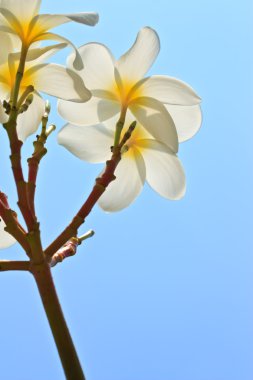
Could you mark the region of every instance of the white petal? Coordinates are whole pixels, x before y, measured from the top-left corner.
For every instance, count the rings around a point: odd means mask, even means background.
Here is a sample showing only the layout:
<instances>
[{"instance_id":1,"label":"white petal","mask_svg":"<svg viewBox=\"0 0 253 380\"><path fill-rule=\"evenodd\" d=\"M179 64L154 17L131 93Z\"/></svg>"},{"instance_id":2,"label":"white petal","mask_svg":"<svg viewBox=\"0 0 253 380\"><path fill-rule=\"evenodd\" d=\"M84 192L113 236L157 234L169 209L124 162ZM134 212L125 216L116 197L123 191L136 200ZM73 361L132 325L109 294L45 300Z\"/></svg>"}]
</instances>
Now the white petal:
<instances>
[{"instance_id":1,"label":"white petal","mask_svg":"<svg viewBox=\"0 0 253 380\"><path fill-rule=\"evenodd\" d=\"M49 46L36 48L29 49L26 59L26 62L32 61L33 65L36 63L40 63L51 57L51 56L55 54L59 51L67 46L67 43L59 43L61 44L57 44ZM14 59L18 59L20 57L20 53L15 53L11 55L15 56L14 57Z\"/></svg>"},{"instance_id":2,"label":"white petal","mask_svg":"<svg viewBox=\"0 0 253 380\"><path fill-rule=\"evenodd\" d=\"M13 45L12 40L9 34L2 32L0 32L1 47L0 52L0 64L4 64L4 63L8 62L8 55L13 52Z\"/></svg>"},{"instance_id":3,"label":"white petal","mask_svg":"<svg viewBox=\"0 0 253 380\"><path fill-rule=\"evenodd\" d=\"M39 41L48 40L52 40L61 42L66 43L73 48L73 49L75 53L75 58L73 64L74 68L77 70L82 70L84 66L83 67L83 62L77 49L73 43L69 40L66 38L54 33L43 33L39 35L34 39L34 42Z\"/></svg>"},{"instance_id":4,"label":"white petal","mask_svg":"<svg viewBox=\"0 0 253 380\"><path fill-rule=\"evenodd\" d=\"M31 79L31 83L37 91L42 91L49 95L57 97L61 99L77 102L82 102L86 101L90 99L91 95L90 91L86 88L80 76L78 75L72 70L59 65L53 64L41 64L33 67L26 72L27 78Z\"/></svg>"},{"instance_id":5,"label":"white petal","mask_svg":"<svg viewBox=\"0 0 253 380\"><path fill-rule=\"evenodd\" d=\"M0 123L2 124L7 122L8 120L8 116L5 112L5 108L4 110L2 103L0 101Z\"/></svg>"},{"instance_id":6,"label":"white petal","mask_svg":"<svg viewBox=\"0 0 253 380\"><path fill-rule=\"evenodd\" d=\"M91 90L97 89L110 91L115 84L114 69L114 63L115 61L109 49L104 45L96 43L90 43L80 47L78 51L84 63L84 69L80 73L87 87ZM73 68L73 63L74 57L72 53L68 60L68 66Z\"/></svg>"},{"instance_id":7,"label":"white petal","mask_svg":"<svg viewBox=\"0 0 253 380\"><path fill-rule=\"evenodd\" d=\"M201 100L194 90L187 84L175 78L170 77L166 76L153 76L143 79L138 85L138 90L142 92L145 96L154 98L160 101L160 102L175 105L182 105L189 106L199 104Z\"/></svg>"},{"instance_id":8,"label":"white petal","mask_svg":"<svg viewBox=\"0 0 253 380\"><path fill-rule=\"evenodd\" d=\"M143 97L135 99L135 103L130 105L130 109L136 118L149 133L157 140L167 145L176 153L178 150L178 138L174 122L172 118L166 109L163 104L156 100L151 98Z\"/></svg>"},{"instance_id":9,"label":"white petal","mask_svg":"<svg viewBox=\"0 0 253 380\"><path fill-rule=\"evenodd\" d=\"M9 247L16 243L16 241L9 233L4 230L5 226L6 226L2 219L0 217L0 249L8 248Z\"/></svg>"},{"instance_id":10,"label":"white petal","mask_svg":"<svg viewBox=\"0 0 253 380\"><path fill-rule=\"evenodd\" d=\"M163 197L174 200L180 199L184 196L186 187L184 170L178 158L166 145L154 140L139 140L137 143L145 162L146 168L146 173L147 181L152 188Z\"/></svg>"},{"instance_id":11,"label":"white petal","mask_svg":"<svg viewBox=\"0 0 253 380\"><path fill-rule=\"evenodd\" d=\"M136 40L132 47L118 60L116 66L122 78L124 79L126 78L134 82L140 80L146 73L150 68L155 60L159 52L160 48L160 43L159 38L156 32L152 28L146 27L141 29L137 36Z\"/></svg>"},{"instance_id":12,"label":"white petal","mask_svg":"<svg viewBox=\"0 0 253 380\"><path fill-rule=\"evenodd\" d=\"M136 198L140 193L143 187L145 180L145 165L143 159L141 155L136 149L132 148L128 153L124 154L121 161L116 169L115 174L116 178L108 187L98 202L99 206L104 210L109 212L113 212L118 211L130 205Z\"/></svg>"},{"instance_id":13,"label":"white petal","mask_svg":"<svg viewBox=\"0 0 253 380\"><path fill-rule=\"evenodd\" d=\"M27 111L22 114L19 115L17 121L17 131L19 139L24 142L28 136L29 136L36 132L41 122L42 117L45 111L45 102L39 95L35 94L34 95L33 102L32 102Z\"/></svg>"},{"instance_id":14,"label":"white petal","mask_svg":"<svg viewBox=\"0 0 253 380\"><path fill-rule=\"evenodd\" d=\"M8 9L1 7L0 6L1 22L1 26L2 24L1 30L10 33L14 33L18 34L20 38L23 36L23 30L20 20L21 22L21 20L17 18L15 14L14 14Z\"/></svg>"},{"instance_id":15,"label":"white petal","mask_svg":"<svg viewBox=\"0 0 253 380\"><path fill-rule=\"evenodd\" d=\"M93 163L101 163L105 161L110 158L111 154L110 148L113 144L114 134L112 130L108 128L101 124L90 126L77 126L68 124L62 128L58 135L58 143L63 146L67 149L73 154L82 160Z\"/></svg>"},{"instance_id":16,"label":"white petal","mask_svg":"<svg viewBox=\"0 0 253 380\"><path fill-rule=\"evenodd\" d=\"M96 25L99 19L99 17L97 13L93 12L82 12L84 13L70 14L42 14L37 16L37 23L40 27L42 30L46 31L55 27L62 24L72 21L87 25L92 26Z\"/></svg>"},{"instance_id":17,"label":"white petal","mask_svg":"<svg viewBox=\"0 0 253 380\"><path fill-rule=\"evenodd\" d=\"M18 0L1 0L0 3L0 7L8 9L11 12L22 22L26 21L30 21L33 17L39 13L40 6L41 4L41 0L24 0L26 1Z\"/></svg>"},{"instance_id":18,"label":"white petal","mask_svg":"<svg viewBox=\"0 0 253 380\"><path fill-rule=\"evenodd\" d=\"M175 124L178 136L179 141L180 143L189 139L193 137L197 133L201 126L202 120L202 114L201 109L199 105L191 106L180 106L164 105L170 114Z\"/></svg>"},{"instance_id":19,"label":"white petal","mask_svg":"<svg viewBox=\"0 0 253 380\"><path fill-rule=\"evenodd\" d=\"M97 124L104 121L109 119L120 112L120 107L119 103L100 98L92 97L88 102L84 103L72 103L65 101L58 101L58 111L61 116L66 120L72 124L79 125L90 125Z\"/></svg>"}]
</instances>

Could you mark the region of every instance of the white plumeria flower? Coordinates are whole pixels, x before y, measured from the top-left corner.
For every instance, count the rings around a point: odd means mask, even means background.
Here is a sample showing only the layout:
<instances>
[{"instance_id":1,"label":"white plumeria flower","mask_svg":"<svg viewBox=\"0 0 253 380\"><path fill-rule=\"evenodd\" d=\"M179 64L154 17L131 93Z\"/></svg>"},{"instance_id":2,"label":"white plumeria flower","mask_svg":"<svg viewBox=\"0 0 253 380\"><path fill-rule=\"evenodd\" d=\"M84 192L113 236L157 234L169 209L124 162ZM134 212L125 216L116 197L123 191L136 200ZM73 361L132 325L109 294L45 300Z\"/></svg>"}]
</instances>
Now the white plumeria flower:
<instances>
[{"instance_id":1,"label":"white plumeria flower","mask_svg":"<svg viewBox=\"0 0 253 380\"><path fill-rule=\"evenodd\" d=\"M103 210L110 212L118 211L130 205L140 193L146 180L158 194L168 199L175 200L182 198L185 192L185 176L181 163L172 149L162 142L156 140L138 123L130 138L123 149L122 158L115 172L116 180L110 184L100 199L98 203ZM105 125L101 124L90 126L79 126L68 124L58 133L58 142L79 158L92 163L98 163L105 162L110 158L111 154L110 148L113 144L114 139L115 125L117 120L115 117L107 121ZM128 111L126 125L123 130L123 135L127 130L129 125L134 120L134 116Z\"/></svg>"},{"instance_id":2,"label":"white plumeria flower","mask_svg":"<svg viewBox=\"0 0 253 380\"><path fill-rule=\"evenodd\" d=\"M0 217L0 249L4 249L9 247L16 243L16 240L7 232L4 229L6 226L2 219Z\"/></svg>"},{"instance_id":3,"label":"white plumeria flower","mask_svg":"<svg viewBox=\"0 0 253 380\"><path fill-rule=\"evenodd\" d=\"M17 129L19 140L24 141L30 135L36 131L40 123L45 110L45 103L39 94L40 91L52 96L76 102L83 102L89 100L91 96L90 92L85 86L82 80L75 71L68 69L61 65L44 63L44 60L61 49L63 44L56 45L44 48L35 48L35 55L32 48L30 51L30 56L38 57L37 51L40 51L39 58L29 61L26 65L23 78L21 84L19 97L21 97L28 86L33 86L35 90L33 101L26 112L18 116L17 123ZM16 52L16 46L14 40L6 33L0 32L1 45L0 58L0 101L9 100L14 83L19 60L19 53ZM0 122L3 123L7 122L8 116L4 111L2 104L0 102Z\"/></svg>"},{"instance_id":4,"label":"white plumeria flower","mask_svg":"<svg viewBox=\"0 0 253 380\"><path fill-rule=\"evenodd\" d=\"M178 79L166 76L154 76L143 78L155 60L160 50L160 44L158 34L152 29L146 26L138 33L135 43L117 62L106 46L96 43L89 43L79 48L79 52L85 63L85 67L80 74L93 95L90 101L85 104L77 104L73 105L64 101L59 102L58 109L61 116L69 122L76 125L93 125L104 121L116 115L124 114L129 108L133 115L154 138L168 145L176 153L178 149L178 143L190 138L199 130L201 123L201 112L199 104L201 100L191 87ZM67 66L73 67L74 56L70 55Z\"/></svg>"},{"instance_id":5,"label":"white plumeria flower","mask_svg":"<svg viewBox=\"0 0 253 380\"><path fill-rule=\"evenodd\" d=\"M74 46L70 41L63 37L47 31L59 25L72 21L88 25L93 26L98 22L98 14L93 12L72 14L39 14L40 4L41 6L41 0L0 0L0 30L16 35L21 40L23 45L28 49L33 43L44 40L54 40L67 43L75 49L76 53L75 66L80 69L82 66L82 62Z\"/></svg>"}]
</instances>

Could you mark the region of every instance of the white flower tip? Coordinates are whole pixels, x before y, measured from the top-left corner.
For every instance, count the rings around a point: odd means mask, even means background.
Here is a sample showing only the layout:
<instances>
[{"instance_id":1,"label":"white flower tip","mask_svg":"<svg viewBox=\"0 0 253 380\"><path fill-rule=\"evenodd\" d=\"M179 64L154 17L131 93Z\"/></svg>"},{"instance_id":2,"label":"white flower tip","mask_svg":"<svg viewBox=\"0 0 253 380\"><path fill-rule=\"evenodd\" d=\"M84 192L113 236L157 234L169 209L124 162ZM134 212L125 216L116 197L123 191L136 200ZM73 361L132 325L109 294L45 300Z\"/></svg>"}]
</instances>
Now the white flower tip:
<instances>
[{"instance_id":1,"label":"white flower tip","mask_svg":"<svg viewBox=\"0 0 253 380\"><path fill-rule=\"evenodd\" d=\"M93 22L89 25L94 26L99 22L99 14L95 12L93 12L92 14L93 16L92 21Z\"/></svg>"},{"instance_id":2,"label":"white flower tip","mask_svg":"<svg viewBox=\"0 0 253 380\"><path fill-rule=\"evenodd\" d=\"M84 67L83 61L82 61L81 57L77 51L76 50L76 54L74 59L73 64L74 69L78 70L76 71L81 71Z\"/></svg>"}]
</instances>

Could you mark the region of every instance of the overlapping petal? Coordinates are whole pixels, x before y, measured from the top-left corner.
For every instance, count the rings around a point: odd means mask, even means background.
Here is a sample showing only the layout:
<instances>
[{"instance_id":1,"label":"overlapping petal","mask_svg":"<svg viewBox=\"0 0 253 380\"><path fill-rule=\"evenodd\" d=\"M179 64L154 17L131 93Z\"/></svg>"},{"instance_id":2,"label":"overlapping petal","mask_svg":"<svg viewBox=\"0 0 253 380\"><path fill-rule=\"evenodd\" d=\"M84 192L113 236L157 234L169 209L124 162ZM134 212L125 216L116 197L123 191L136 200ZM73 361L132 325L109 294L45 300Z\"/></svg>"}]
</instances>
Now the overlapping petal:
<instances>
[{"instance_id":1,"label":"overlapping petal","mask_svg":"<svg viewBox=\"0 0 253 380\"><path fill-rule=\"evenodd\" d=\"M56 64L41 64L33 67L29 69L26 73L26 75L29 79L29 84L32 84L37 91L41 91L58 98L67 100L75 102L82 102L86 101L90 99L91 95L90 91L86 88L81 78L72 70Z\"/></svg>"},{"instance_id":2,"label":"overlapping petal","mask_svg":"<svg viewBox=\"0 0 253 380\"><path fill-rule=\"evenodd\" d=\"M134 103L130 105L130 109L133 114L136 118L151 135L156 139L164 143L170 147L175 153L178 151L178 138L174 122L170 115L163 104L153 98L143 97L136 99Z\"/></svg>"},{"instance_id":3,"label":"overlapping petal","mask_svg":"<svg viewBox=\"0 0 253 380\"><path fill-rule=\"evenodd\" d=\"M43 47L39 47L33 48L29 50L26 58L26 62L28 62L32 61L33 66L37 63L42 62L49 58L53 55L57 53L59 51L63 49L67 46L67 43L61 43L57 44ZM20 52L18 53L12 53L13 59L17 60L20 56Z\"/></svg>"},{"instance_id":4,"label":"overlapping petal","mask_svg":"<svg viewBox=\"0 0 253 380\"><path fill-rule=\"evenodd\" d=\"M82 12L84 13L68 14L43 14L39 15L36 17L36 21L44 31L49 30L62 24L72 21L87 25L92 26L96 25L99 19L99 17L97 13L93 12Z\"/></svg>"},{"instance_id":5,"label":"overlapping petal","mask_svg":"<svg viewBox=\"0 0 253 380\"><path fill-rule=\"evenodd\" d=\"M120 104L117 102L105 99L101 99L93 96L87 103L72 103L62 100L58 102L58 111L61 116L66 120L72 124L79 125L91 125L100 123L111 118L116 115L120 112Z\"/></svg>"},{"instance_id":6,"label":"overlapping petal","mask_svg":"<svg viewBox=\"0 0 253 380\"><path fill-rule=\"evenodd\" d=\"M141 153L144 159L146 167L146 179L150 186L160 195L168 199L175 200L180 199L184 196L186 187L184 170L177 156L164 144L155 140L139 140L136 144L139 149L141 149Z\"/></svg>"},{"instance_id":7,"label":"overlapping petal","mask_svg":"<svg viewBox=\"0 0 253 380\"><path fill-rule=\"evenodd\" d=\"M24 0L26 1L18 0L0 0L0 8L3 8L8 10L19 19L23 21L29 21L35 16L39 13L40 6L41 4L41 0Z\"/></svg>"},{"instance_id":8,"label":"overlapping petal","mask_svg":"<svg viewBox=\"0 0 253 380\"><path fill-rule=\"evenodd\" d=\"M16 241L9 233L4 230L5 226L5 224L1 218L0 219L0 249L8 248L9 247L16 243Z\"/></svg>"},{"instance_id":9,"label":"overlapping petal","mask_svg":"<svg viewBox=\"0 0 253 380\"><path fill-rule=\"evenodd\" d=\"M105 211L109 212L113 212L118 211L130 205L137 197L140 193L143 187L145 180L146 175L146 171L144 161L140 153L136 149L132 148L130 152L126 154L116 169L115 174L116 180L111 183L110 184L98 202L99 206Z\"/></svg>"},{"instance_id":10,"label":"overlapping petal","mask_svg":"<svg viewBox=\"0 0 253 380\"><path fill-rule=\"evenodd\" d=\"M42 117L45 111L45 102L39 95L35 94L34 95L33 102L32 102L27 111L19 115L17 121L17 131L19 139L20 140L24 142L28 136L29 136L36 132L41 122Z\"/></svg>"},{"instance_id":11,"label":"overlapping petal","mask_svg":"<svg viewBox=\"0 0 253 380\"><path fill-rule=\"evenodd\" d=\"M194 90L190 86L184 82L175 78L170 77L166 76L152 76L144 79L138 83L138 90L144 93L146 97L151 97L156 99L163 103L174 105L179 105L190 106L198 104L202 101L201 100Z\"/></svg>"},{"instance_id":12,"label":"overlapping petal","mask_svg":"<svg viewBox=\"0 0 253 380\"><path fill-rule=\"evenodd\" d=\"M62 128L58 135L58 143L63 146L67 149L73 154L82 160L93 163L101 163L105 161L110 158L111 154L110 148L113 143L114 133L112 129L100 124L95 125L91 126L79 126L68 124Z\"/></svg>"},{"instance_id":13,"label":"overlapping petal","mask_svg":"<svg viewBox=\"0 0 253 380\"><path fill-rule=\"evenodd\" d=\"M184 106L164 105L170 114L175 124L178 136L179 143L183 142L193 137L197 133L201 126L202 120L202 114L201 109L199 105L189 106Z\"/></svg>"},{"instance_id":14,"label":"overlapping petal","mask_svg":"<svg viewBox=\"0 0 253 380\"><path fill-rule=\"evenodd\" d=\"M143 78L152 65L156 58L160 50L160 44L159 37L156 32L156 31L149 27L146 27L141 29L137 36L136 40L132 47L123 55L120 58L117 62L116 65L121 77L129 79L134 82L136 82Z\"/></svg>"},{"instance_id":15,"label":"overlapping petal","mask_svg":"<svg viewBox=\"0 0 253 380\"><path fill-rule=\"evenodd\" d=\"M58 41L62 43L66 43L68 45L72 47L75 53L75 58L73 64L74 68L79 71L83 69L83 62L79 53L77 49L73 43L69 40L68 39L57 34L53 33L46 32L39 35L38 35L34 41L35 42L46 40L49 40Z\"/></svg>"},{"instance_id":16,"label":"overlapping petal","mask_svg":"<svg viewBox=\"0 0 253 380\"><path fill-rule=\"evenodd\" d=\"M87 86L91 90L104 90L108 91L113 90L113 84L115 83L114 70L114 65L115 61L113 56L110 51L105 45L97 43L90 43L82 46L78 49L79 53L85 64L84 69L80 74L83 78ZM74 57L72 53L68 60L68 66L72 68L73 64Z\"/></svg>"}]
</instances>

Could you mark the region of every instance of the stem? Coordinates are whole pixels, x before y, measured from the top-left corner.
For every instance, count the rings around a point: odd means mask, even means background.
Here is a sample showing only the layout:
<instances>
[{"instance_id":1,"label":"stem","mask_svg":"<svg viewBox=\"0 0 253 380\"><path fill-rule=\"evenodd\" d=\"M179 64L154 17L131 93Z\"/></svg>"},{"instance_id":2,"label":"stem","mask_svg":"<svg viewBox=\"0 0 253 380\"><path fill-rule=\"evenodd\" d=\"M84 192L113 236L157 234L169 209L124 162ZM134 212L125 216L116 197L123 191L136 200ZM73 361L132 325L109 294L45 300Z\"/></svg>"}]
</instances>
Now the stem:
<instances>
[{"instance_id":1,"label":"stem","mask_svg":"<svg viewBox=\"0 0 253 380\"><path fill-rule=\"evenodd\" d=\"M116 125L116 129L114 139L114 150L117 149L118 146L120 142L121 133L124 126L126 115L126 113L127 109L122 108L121 112L120 117Z\"/></svg>"},{"instance_id":2,"label":"stem","mask_svg":"<svg viewBox=\"0 0 253 380\"><path fill-rule=\"evenodd\" d=\"M86 380L82 370L74 345L65 320L58 298L55 288L49 265L45 263L42 265L33 266L31 270L36 282L50 326L58 351L65 374L67 380Z\"/></svg>"},{"instance_id":3,"label":"stem","mask_svg":"<svg viewBox=\"0 0 253 380\"><path fill-rule=\"evenodd\" d=\"M94 186L90 194L85 202L71 222L62 232L47 248L44 252L48 260L50 261L51 257L71 238L76 236L78 229L85 220L85 219L90 213L92 209L106 189L111 182L116 179L114 174L117 167L121 159L121 150L123 146L131 136L131 135L136 125L136 121L130 125L128 130L123 137L121 141L117 146L113 148L113 153L110 160L107 161L105 170L101 177L97 178Z\"/></svg>"},{"instance_id":4,"label":"stem","mask_svg":"<svg viewBox=\"0 0 253 380\"><path fill-rule=\"evenodd\" d=\"M7 261L3 260L5 261L0 261L0 272L5 271L29 271L30 269L30 262L28 261Z\"/></svg>"},{"instance_id":5,"label":"stem","mask_svg":"<svg viewBox=\"0 0 253 380\"><path fill-rule=\"evenodd\" d=\"M11 101L12 106L12 110L17 108L17 104L19 93L20 87L23 77L25 66L26 59L27 53L28 52L27 47L22 44L20 59L19 65L17 70L15 84L13 90Z\"/></svg>"},{"instance_id":6,"label":"stem","mask_svg":"<svg viewBox=\"0 0 253 380\"><path fill-rule=\"evenodd\" d=\"M22 46L20 60L18 68L16 75L15 84L13 88L11 99L11 108L8 122L3 125L6 130L10 141L11 154L10 158L11 160L13 175L15 180L18 196L18 204L22 214L24 218L29 231L32 231L35 221L35 219L32 214L30 210L27 198L27 184L24 179L23 171L21 161L21 150L23 143L18 139L17 130L17 121L18 113L17 104L19 95L20 87L22 80L25 68L26 57L27 53L27 49L23 44Z\"/></svg>"}]
</instances>

